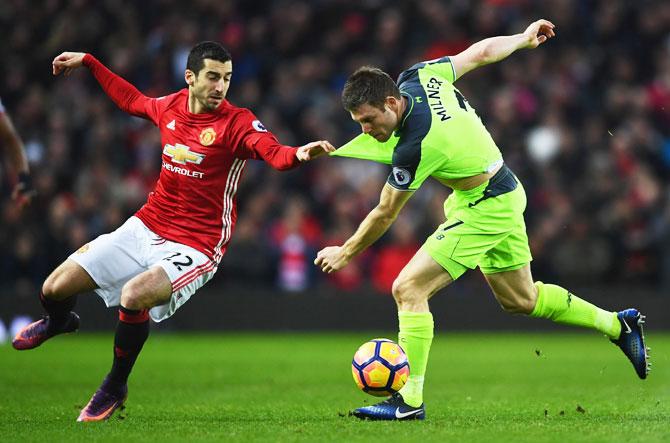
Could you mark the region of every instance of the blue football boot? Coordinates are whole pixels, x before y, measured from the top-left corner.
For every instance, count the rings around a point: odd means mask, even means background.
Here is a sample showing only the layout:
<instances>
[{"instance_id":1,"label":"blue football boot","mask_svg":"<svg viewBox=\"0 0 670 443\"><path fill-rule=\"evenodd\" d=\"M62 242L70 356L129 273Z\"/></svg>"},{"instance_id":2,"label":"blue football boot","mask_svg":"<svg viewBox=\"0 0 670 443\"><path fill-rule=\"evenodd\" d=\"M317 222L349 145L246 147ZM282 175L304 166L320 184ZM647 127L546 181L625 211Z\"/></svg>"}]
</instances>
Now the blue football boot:
<instances>
[{"instance_id":1,"label":"blue football boot","mask_svg":"<svg viewBox=\"0 0 670 443\"><path fill-rule=\"evenodd\" d=\"M405 403L401 394L396 393L387 399L374 405L358 408L351 413L360 419L377 420L425 420L425 407L423 403L418 407L413 407Z\"/></svg>"},{"instance_id":2,"label":"blue football boot","mask_svg":"<svg viewBox=\"0 0 670 443\"><path fill-rule=\"evenodd\" d=\"M618 346L632 363L639 378L644 379L646 378L650 370L651 363L648 362L648 353L649 349L645 346L643 330L643 325L645 317L636 309L631 308L618 312L617 317L621 324L621 333L619 338L615 340L611 339L612 342Z\"/></svg>"}]
</instances>

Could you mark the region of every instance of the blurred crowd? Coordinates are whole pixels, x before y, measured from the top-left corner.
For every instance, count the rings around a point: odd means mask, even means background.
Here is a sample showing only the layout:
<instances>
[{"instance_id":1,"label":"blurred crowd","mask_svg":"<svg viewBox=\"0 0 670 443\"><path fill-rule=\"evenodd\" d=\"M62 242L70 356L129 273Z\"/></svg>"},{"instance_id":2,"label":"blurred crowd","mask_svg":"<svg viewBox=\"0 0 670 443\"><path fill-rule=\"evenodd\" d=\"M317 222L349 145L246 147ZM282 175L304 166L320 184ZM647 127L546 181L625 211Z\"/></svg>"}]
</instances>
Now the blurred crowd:
<instances>
[{"instance_id":1,"label":"blurred crowd","mask_svg":"<svg viewBox=\"0 0 670 443\"><path fill-rule=\"evenodd\" d=\"M527 223L536 278L563 283L670 285L668 180L670 167L670 2L610 0L454 0L450 1L314 0L245 1L241 0L98 0L8 0L0 2L0 24L2 28L0 96L24 141L39 197L20 214L9 198L12 174L1 172L0 293L34 294L49 271L91 238L113 230L142 205L161 171L159 131L149 122L130 117L115 108L85 68L67 78L51 77L51 59L64 50L87 51L149 96L161 96L184 87L183 74L189 49L200 40L218 40L233 54L234 78L227 98L236 105L252 109L281 142L295 146L321 138L340 146L361 131L340 106L340 93L347 76L362 64L380 66L395 78L403 69L419 61L456 53L484 37L521 32L536 18L547 18L557 25L557 37L538 50L518 52L505 61L470 73L456 84L477 111L528 192ZM213 284L237 281L278 291L301 291L329 284L343 290L369 289L388 294L393 278L443 218L442 204L449 191L429 179L410 201L387 236L341 272L325 277L311 264L318 248L343 242L375 204L390 168L370 162L332 158L320 159L290 172L277 172L261 162L248 162L238 195L239 218L234 237Z\"/></svg>"}]
</instances>

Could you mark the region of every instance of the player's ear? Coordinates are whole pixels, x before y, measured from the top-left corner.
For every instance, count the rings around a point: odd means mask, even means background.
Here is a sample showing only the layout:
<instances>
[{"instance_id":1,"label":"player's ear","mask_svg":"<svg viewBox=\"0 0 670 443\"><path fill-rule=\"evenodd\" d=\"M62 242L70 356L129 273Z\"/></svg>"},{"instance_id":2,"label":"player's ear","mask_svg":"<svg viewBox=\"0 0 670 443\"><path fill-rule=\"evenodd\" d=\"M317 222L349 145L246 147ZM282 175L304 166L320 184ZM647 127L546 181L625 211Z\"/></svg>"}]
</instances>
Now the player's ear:
<instances>
[{"instance_id":1,"label":"player's ear","mask_svg":"<svg viewBox=\"0 0 670 443\"><path fill-rule=\"evenodd\" d=\"M397 112L399 108L400 103L399 99L393 96L387 96L385 100L385 105L390 109L395 112Z\"/></svg>"},{"instance_id":2,"label":"player's ear","mask_svg":"<svg viewBox=\"0 0 670 443\"><path fill-rule=\"evenodd\" d=\"M194 72L188 69L186 69L185 72L185 81L186 83L189 87L194 85L196 76Z\"/></svg>"}]
</instances>

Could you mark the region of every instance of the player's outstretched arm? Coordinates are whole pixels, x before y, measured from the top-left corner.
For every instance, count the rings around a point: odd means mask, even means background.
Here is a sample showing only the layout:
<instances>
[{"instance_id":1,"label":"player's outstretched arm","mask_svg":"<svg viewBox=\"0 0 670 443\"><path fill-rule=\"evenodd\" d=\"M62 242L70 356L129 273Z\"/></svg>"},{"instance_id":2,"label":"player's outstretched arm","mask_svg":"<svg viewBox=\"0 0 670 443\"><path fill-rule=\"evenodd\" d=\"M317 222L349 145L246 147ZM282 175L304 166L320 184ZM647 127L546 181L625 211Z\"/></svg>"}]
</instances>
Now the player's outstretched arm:
<instances>
[{"instance_id":1,"label":"player's outstretched arm","mask_svg":"<svg viewBox=\"0 0 670 443\"><path fill-rule=\"evenodd\" d=\"M368 214L354 234L341 246L333 246L327 247L318 252L314 264L320 267L323 272L330 273L340 270L344 267L357 255L363 251L383 235L395 220L399 212L414 192L397 190L387 183L383 188L379 204Z\"/></svg>"},{"instance_id":2,"label":"player's outstretched arm","mask_svg":"<svg viewBox=\"0 0 670 443\"><path fill-rule=\"evenodd\" d=\"M305 162L313 159L322 155L326 153L334 152L335 148L329 141L325 140L318 140L320 141L311 142L307 144L296 149L296 156L300 162Z\"/></svg>"},{"instance_id":3,"label":"player's outstretched arm","mask_svg":"<svg viewBox=\"0 0 670 443\"><path fill-rule=\"evenodd\" d=\"M543 19L532 22L523 33L507 36L501 36L485 39L474 44L464 51L456 55L450 57L453 66L457 76L460 77L472 70L485 65L499 61L507 57L517 50L525 48L535 48L555 36L555 25L548 20Z\"/></svg>"},{"instance_id":4,"label":"player's outstretched arm","mask_svg":"<svg viewBox=\"0 0 670 443\"><path fill-rule=\"evenodd\" d=\"M82 66L88 67L105 92L115 103L122 110L130 114L150 119L156 122L156 116L154 110L151 105L154 100L144 95L131 84L119 76L115 74L94 57L90 54L79 52L64 52L54 58L52 65L52 71L53 75L58 75L62 73L67 76L74 70Z\"/></svg>"}]
</instances>

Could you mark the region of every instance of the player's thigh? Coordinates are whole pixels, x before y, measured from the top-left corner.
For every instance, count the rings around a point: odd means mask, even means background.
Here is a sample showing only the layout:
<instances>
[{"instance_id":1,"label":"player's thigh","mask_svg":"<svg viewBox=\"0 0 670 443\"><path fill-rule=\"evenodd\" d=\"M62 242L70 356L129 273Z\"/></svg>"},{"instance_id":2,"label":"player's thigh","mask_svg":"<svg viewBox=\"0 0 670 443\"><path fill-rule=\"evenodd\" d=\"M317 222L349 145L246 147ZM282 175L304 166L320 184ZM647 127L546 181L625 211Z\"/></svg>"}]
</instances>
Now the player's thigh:
<instances>
[{"instance_id":1,"label":"player's thigh","mask_svg":"<svg viewBox=\"0 0 670 443\"><path fill-rule=\"evenodd\" d=\"M148 241L143 235L144 227L137 218L131 217L121 226L113 232L101 235L70 255L69 260L83 268L97 286L96 293L103 298L108 307L119 305L122 287L131 279L149 268L145 265L146 245Z\"/></svg>"},{"instance_id":2,"label":"player's thigh","mask_svg":"<svg viewBox=\"0 0 670 443\"><path fill-rule=\"evenodd\" d=\"M126 308L131 309L148 309L168 302L172 294L172 284L168 275L162 267L156 266L143 272L129 280L122 288L121 297L121 305Z\"/></svg>"},{"instance_id":3,"label":"player's thigh","mask_svg":"<svg viewBox=\"0 0 670 443\"><path fill-rule=\"evenodd\" d=\"M85 292L91 291L99 287L84 268L74 261L70 259L66 259L63 263L56 268L45 280L42 287L43 294L48 298L60 300Z\"/></svg>"},{"instance_id":4,"label":"player's thigh","mask_svg":"<svg viewBox=\"0 0 670 443\"><path fill-rule=\"evenodd\" d=\"M536 292L530 269L531 256L525 226L522 220L512 230L508 236L488 251L479 263L480 268L498 301L504 309L511 312L526 313L531 312L535 304Z\"/></svg>"},{"instance_id":5,"label":"player's thigh","mask_svg":"<svg viewBox=\"0 0 670 443\"><path fill-rule=\"evenodd\" d=\"M439 290L450 284L453 280L449 272L429 254L430 253L422 246L400 272L393 285L393 294L396 300L419 298L429 298Z\"/></svg>"},{"instance_id":6,"label":"player's thigh","mask_svg":"<svg viewBox=\"0 0 670 443\"><path fill-rule=\"evenodd\" d=\"M203 253L189 246L161 239L150 249L150 258L147 264L150 269L161 268L166 276L171 286L171 294L160 304L154 306L149 313L154 321L161 321L169 317L203 286L211 279L217 270L218 264Z\"/></svg>"},{"instance_id":7,"label":"player's thigh","mask_svg":"<svg viewBox=\"0 0 670 443\"><path fill-rule=\"evenodd\" d=\"M532 254L531 254L525 225L522 215L514 217L510 217L508 227L504 237L485 253L483 257L479 260L478 266L485 275L493 274L520 269L532 261Z\"/></svg>"},{"instance_id":8,"label":"player's thigh","mask_svg":"<svg viewBox=\"0 0 670 443\"><path fill-rule=\"evenodd\" d=\"M456 280L469 269L473 269L477 267L488 252L507 236L507 232L483 229L477 222L473 224L451 219L448 219L436 229L434 233L427 238L422 248L437 263L449 274L452 280Z\"/></svg>"},{"instance_id":9,"label":"player's thigh","mask_svg":"<svg viewBox=\"0 0 670 443\"><path fill-rule=\"evenodd\" d=\"M534 308L537 298L537 293L531 273L530 264L526 264L517 269L487 274L483 274L492 290L496 299L504 309L511 312L524 313L529 314Z\"/></svg>"}]
</instances>

